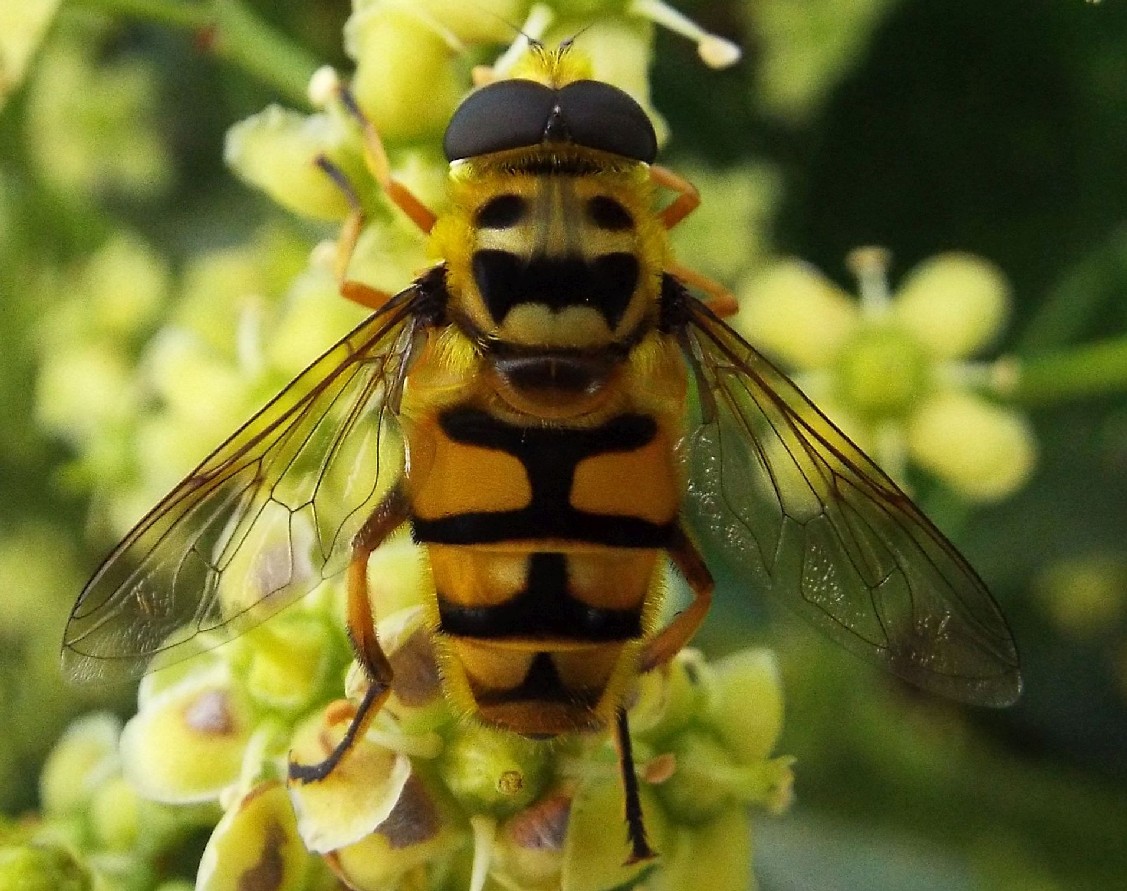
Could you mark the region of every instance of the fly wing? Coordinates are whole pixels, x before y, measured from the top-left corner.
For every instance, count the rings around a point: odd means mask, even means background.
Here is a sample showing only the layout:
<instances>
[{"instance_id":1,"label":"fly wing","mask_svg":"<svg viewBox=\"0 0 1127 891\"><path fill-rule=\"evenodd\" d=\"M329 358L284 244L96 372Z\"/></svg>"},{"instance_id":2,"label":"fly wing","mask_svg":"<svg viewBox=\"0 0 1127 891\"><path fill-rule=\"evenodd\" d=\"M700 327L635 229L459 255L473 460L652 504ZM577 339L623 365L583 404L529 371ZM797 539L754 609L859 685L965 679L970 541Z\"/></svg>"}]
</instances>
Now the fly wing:
<instances>
[{"instance_id":1,"label":"fly wing","mask_svg":"<svg viewBox=\"0 0 1127 891\"><path fill-rule=\"evenodd\" d=\"M325 353L192 472L138 523L103 563L78 597L65 631L62 653L65 673L79 681L137 676L157 654L167 664L200 650L202 633L218 631L217 642L246 630L285 607L346 565L352 536L402 473L403 450L388 401L396 399L420 322L418 306L429 297L422 280L400 294Z\"/></svg>"},{"instance_id":2,"label":"fly wing","mask_svg":"<svg viewBox=\"0 0 1127 891\"><path fill-rule=\"evenodd\" d=\"M754 591L769 590L841 644L922 688L970 703L1003 707L1017 699L1021 686L1016 647L1001 612L975 571L912 501L808 400L789 379L697 301L686 296L685 350L696 369L702 416L699 425L691 427L684 446L689 478L685 513L700 539L721 551Z\"/></svg>"}]
</instances>

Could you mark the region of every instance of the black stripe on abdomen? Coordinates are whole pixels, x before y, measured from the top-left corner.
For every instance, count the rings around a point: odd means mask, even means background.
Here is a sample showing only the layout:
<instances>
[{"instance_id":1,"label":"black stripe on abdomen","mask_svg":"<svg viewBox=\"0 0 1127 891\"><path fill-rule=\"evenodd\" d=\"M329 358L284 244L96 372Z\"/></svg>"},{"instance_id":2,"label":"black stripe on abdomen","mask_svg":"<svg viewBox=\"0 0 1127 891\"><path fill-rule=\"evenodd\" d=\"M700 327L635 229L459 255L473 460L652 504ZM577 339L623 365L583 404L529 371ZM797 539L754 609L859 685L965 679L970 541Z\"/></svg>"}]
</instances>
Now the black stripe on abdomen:
<instances>
[{"instance_id":1,"label":"black stripe on abdomen","mask_svg":"<svg viewBox=\"0 0 1127 891\"><path fill-rule=\"evenodd\" d=\"M552 552L530 554L526 587L504 603L481 606L466 606L452 603L439 592L437 597L441 632L452 635L489 640L512 638L540 640L580 640L588 642L607 642L640 638L642 634L640 609L612 609L590 606L573 597L568 586L566 554Z\"/></svg>"},{"instance_id":2,"label":"black stripe on abdomen","mask_svg":"<svg viewBox=\"0 0 1127 891\"><path fill-rule=\"evenodd\" d=\"M557 539L623 548L646 548L663 549L670 546L676 523L657 524L640 518L594 514L566 507L539 509L533 507L510 511L466 513L432 520L412 518L413 535L416 542L453 545L491 544L500 542Z\"/></svg>"},{"instance_id":3,"label":"black stripe on abdomen","mask_svg":"<svg viewBox=\"0 0 1127 891\"><path fill-rule=\"evenodd\" d=\"M444 411L439 417L440 428L454 442L502 451L518 458L525 470L533 494L527 507L501 511L477 511L436 518L411 517L413 535L418 542L451 545L491 544L500 542L558 539L625 548L665 548L671 543L677 522L657 523L635 516L593 513L574 508L569 501L576 468L581 460L603 454L634 451L650 444L657 432L656 422L648 415L624 413L597 428L525 427L509 424L479 409L462 406Z\"/></svg>"}]
</instances>

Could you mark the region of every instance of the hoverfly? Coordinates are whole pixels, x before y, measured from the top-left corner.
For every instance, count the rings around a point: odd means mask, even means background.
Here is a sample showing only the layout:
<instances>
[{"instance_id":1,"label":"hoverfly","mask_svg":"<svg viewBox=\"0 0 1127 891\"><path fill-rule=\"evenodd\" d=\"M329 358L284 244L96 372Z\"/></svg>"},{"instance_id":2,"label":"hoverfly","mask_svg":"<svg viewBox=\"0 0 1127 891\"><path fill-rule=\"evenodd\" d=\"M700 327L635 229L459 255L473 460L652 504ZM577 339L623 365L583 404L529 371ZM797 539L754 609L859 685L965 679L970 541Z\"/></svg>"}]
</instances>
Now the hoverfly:
<instances>
[{"instance_id":1,"label":"hoverfly","mask_svg":"<svg viewBox=\"0 0 1127 891\"><path fill-rule=\"evenodd\" d=\"M742 573L749 590L773 592L844 645L922 688L978 705L1009 705L1021 690L1015 647L1003 617L977 574L918 508L783 375L721 320L726 292L671 260L667 232L699 203L694 187L657 165L655 129L640 105L618 88L581 76L574 52L532 44L522 71L472 92L457 109L445 133L450 210L438 217L391 177L374 128L365 127L374 172L390 198L427 232L440 262L392 298L352 281L345 293L379 307L196 468L127 535L87 584L71 613L62 651L72 677L142 672L153 656L181 657L201 631L239 633L293 602L329 576L347 571L348 626L357 658L371 681L347 735L323 764L290 766L294 782L326 777L386 699L393 674L375 633L367 581L368 558L392 533L407 526L429 563L428 618L450 697L487 724L538 739L611 728L619 747L632 861L652 856L643 827L624 706L631 679L668 661L693 635L708 611L714 584L701 550L718 552ZM666 557L689 584L692 603L662 628L656 627ZM659 190L677 193L660 207Z\"/></svg>"}]
</instances>

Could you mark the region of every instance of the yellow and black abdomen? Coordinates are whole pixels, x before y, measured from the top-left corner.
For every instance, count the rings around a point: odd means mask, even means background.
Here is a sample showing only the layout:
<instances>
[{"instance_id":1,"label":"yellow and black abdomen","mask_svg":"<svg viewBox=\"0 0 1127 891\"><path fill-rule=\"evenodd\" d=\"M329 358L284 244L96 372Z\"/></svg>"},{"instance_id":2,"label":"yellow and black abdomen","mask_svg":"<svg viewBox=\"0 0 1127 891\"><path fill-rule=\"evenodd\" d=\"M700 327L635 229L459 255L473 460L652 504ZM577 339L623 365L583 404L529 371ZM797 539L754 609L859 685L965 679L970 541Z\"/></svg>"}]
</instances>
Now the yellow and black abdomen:
<instances>
[{"instance_id":1,"label":"yellow and black abdomen","mask_svg":"<svg viewBox=\"0 0 1127 891\"><path fill-rule=\"evenodd\" d=\"M672 446L654 418L644 413L622 413L594 426L516 425L469 404L445 408L411 432L412 452L426 454L425 469L414 463L409 482L414 537L428 549L436 597L433 621L446 665L447 683L487 722L527 735L546 736L601 727L612 715L624 681L634 674L633 658L653 619L657 572L662 554L674 535L679 498Z\"/></svg>"}]
</instances>

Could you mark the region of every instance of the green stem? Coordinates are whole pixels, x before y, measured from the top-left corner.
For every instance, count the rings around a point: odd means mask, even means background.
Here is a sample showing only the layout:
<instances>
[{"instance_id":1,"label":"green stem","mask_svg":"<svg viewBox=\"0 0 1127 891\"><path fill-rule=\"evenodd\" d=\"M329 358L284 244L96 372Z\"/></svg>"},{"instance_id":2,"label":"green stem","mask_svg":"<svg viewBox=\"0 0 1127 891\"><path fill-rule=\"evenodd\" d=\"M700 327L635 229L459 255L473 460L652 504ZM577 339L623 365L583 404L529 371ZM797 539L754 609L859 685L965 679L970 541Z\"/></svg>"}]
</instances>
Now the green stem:
<instances>
[{"instance_id":1,"label":"green stem","mask_svg":"<svg viewBox=\"0 0 1127 891\"><path fill-rule=\"evenodd\" d=\"M1042 355L1019 360L1016 376L1011 386L1004 388L1003 395L1015 402L1030 406L1048 405L1080 397L1096 396L1127 392L1127 336L1074 348L1065 352Z\"/></svg>"},{"instance_id":2,"label":"green stem","mask_svg":"<svg viewBox=\"0 0 1127 891\"><path fill-rule=\"evenodd\" d=\"M207 37L206 45L218 56L236 65L279 91L284 98L301 105L308 105L306 90L309 79L318 66L318 60L304 48L263 21L239 0L212 0L206 3L192 3L179 0L77 0L83 5L109 13L198 32Z\"/></svg>"}]
</instances>

